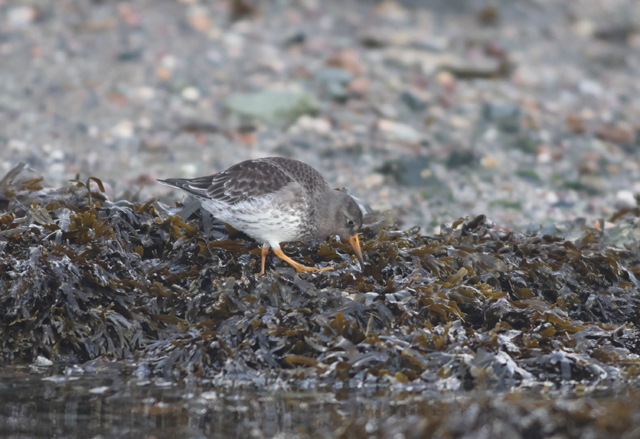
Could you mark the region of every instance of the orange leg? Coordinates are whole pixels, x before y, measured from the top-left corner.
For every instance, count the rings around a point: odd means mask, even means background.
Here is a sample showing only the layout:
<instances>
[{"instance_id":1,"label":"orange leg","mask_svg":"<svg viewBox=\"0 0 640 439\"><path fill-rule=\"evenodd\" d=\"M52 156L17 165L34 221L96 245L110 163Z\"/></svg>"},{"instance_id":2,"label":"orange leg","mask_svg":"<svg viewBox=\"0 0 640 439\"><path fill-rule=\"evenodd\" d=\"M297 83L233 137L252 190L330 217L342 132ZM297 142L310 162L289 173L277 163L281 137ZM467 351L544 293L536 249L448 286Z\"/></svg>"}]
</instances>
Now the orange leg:
<instances>
[{"instance_id":1,"label":"orange leg","mask_svg":"<svg viewBox=\"0 0 640 439\"><path fill-rule=\"evenodd\" d=\"M274 248L274 253L281 259L293 266L297 273L303 272L324 271L331 270L333 267L326 267L322 268L312 267L305 266L296 262L284 254L280 248Z\"/></svg>"},{"instance_id":2,"label":"orange leg","mask_svg":"<svg viewBox=\"0 0 640 439\"><path fill-rule=\"evenodd\" d=\"M262 247L261 257L262 255L261 262L261 270L260 272L256 274L256 276L260 276L260 275L264 274L265 270L265 266L266 256L267 256L269 251L269 247L265 245L265 246Z\"/></svg>"}]
</instances>

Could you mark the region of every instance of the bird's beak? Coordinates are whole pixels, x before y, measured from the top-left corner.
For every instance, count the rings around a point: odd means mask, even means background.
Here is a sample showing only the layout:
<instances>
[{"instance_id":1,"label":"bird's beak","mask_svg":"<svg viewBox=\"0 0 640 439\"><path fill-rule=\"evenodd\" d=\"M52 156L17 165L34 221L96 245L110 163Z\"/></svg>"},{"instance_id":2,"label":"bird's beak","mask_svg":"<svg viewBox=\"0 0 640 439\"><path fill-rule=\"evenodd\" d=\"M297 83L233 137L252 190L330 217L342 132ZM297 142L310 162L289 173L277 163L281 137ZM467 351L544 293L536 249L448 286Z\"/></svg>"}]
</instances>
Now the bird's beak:
<instances>
[{"instance_id":1,"label":"bird's beak","mask_svg":"<svg viewBox=\"0 0 640 439\"><path fill-rule=\"evenodd\" d=\"M357 234L350 237L349 241L359 261L362 270L364 273L364 261L362 251L359 243L359 239Z\"/></svg>"}]
</instances>

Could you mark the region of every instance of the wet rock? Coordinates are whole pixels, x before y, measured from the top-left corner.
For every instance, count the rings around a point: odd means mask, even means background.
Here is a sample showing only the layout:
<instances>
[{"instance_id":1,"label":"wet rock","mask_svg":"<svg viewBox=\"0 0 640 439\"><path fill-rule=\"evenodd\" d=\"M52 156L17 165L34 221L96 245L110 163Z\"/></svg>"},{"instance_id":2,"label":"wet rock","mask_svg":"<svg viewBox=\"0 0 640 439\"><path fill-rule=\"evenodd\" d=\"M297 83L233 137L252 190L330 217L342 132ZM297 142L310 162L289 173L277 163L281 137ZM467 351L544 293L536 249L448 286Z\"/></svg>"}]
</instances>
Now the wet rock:
<instances>
[{"instance_id":1,"label":"wet rock","mask_svg":"<svg viewBox=\"0 0 640 439\"><path fill-rule=\"evenodd\" d=\"M377 49L382 48L388 45L388 40L383 36L378 33L367 32L360 35L359 40L361 45L368 48L373 49Z\"/></svg>"},{"instance_id":2,"label":"wet rock","mask_svg":"<svg viewBox=\"0 0 640 439\"><path fill-rule=\"evenodd\" d=\"M478 15L478 19L480 23L486 26L494 26L500 23L500 12L497 6L490 4L485 6L479 11Z\"/></svg>"},{"instance_id":3,"label":"wet rock","mask_svg":"<svg viewBox=\"0 0 640 439\"><path fill-rule=\"evenodd\" d=\"M628 43L631 38L639 32L639 29L637 25L630 23L625 23L627 24L616 25L609 27L604 27L596 29L593 34L595 38L613 43L624 44Z\"/></svg>"},{"instance_id":4,"label":"wet rock","mask_svg":"<svg viewBox=\"0 0 640 439\"><path fill-rule=\"evenodd\" d=\"M616 200L621 206L626 207L632 207L636 205L636 200L635 196L633 192L629 190L621 190L616 193Z\"/></svg>"},{"instance_id":5,"label":"wet rock","mask_svg":"<svg viewBox=\"0 0 640 439\"><path fill-rule=\"evenodd\" d=\"M478 163L479 161L473 151L467 150L456 149L451 152L447 158L446 162L446 166L451 169L458 168L464 166L472 166Z\"/></svg>"},{"instance_id":6,"label":"wet rock","mask_svg":"<svg viewBox=\"0 0 640 439\"><path fill-rule=\"evenodd\" d=\"M494 123L503 131L510 133L518 132L520 128L520 107L515 103L511 102L501 103L487 102L483 104L482 111L482 115L485 121Z\"/></svg>"},{"instance_id":7,"label":"wet rock","mask_svg":"<svg viewBox=\"0 0 640 439\"><path fill-rule=\"evenodd\" d=\"M209 16L209 12L207 8L199 5L191 5L188 10L188 21L192 28L198 31L203 32L209 30L212 26L212 22Z\"/></svg>"},{"instance_id":8,"label":"wet rock","mask_svg":"<svg viewBox=\"0 0 640 439\"><path fill-rule=\"evenodd\" d=\"M585 95L598 96L602 95L603 91L604 91L602 86L599 82L592 80L583 80L578 84L578 88L581 93Z\"/></svg>"},{"instance_id":9,"label":"wet rock","mask_svg":"<svg viewBox=\"0 0 640 439\"><path fill-rule=\"evenodd\" d=\"M404 155L402 157L384 162L376 171L382 174L391 176L400 184L406 186L425 186L433 183L434 179L430 169L430 161L425 157L421 156L415 157Z\"/></svg>"},{"instance_id":10,"label":"wet rock","mask_svg":"<svg viewBox=\"0 0 640 439\"><path fill-rule=\"evenodd\" d=\"M226 104L231 111L240 115L261 120L266 122L275 124L286 123L293 120L305 114L314 114L319 110L319 106L315 98L311 95L304 92L300 92L291 90L266 90L261 92L251 93L234 93L227 99Z\"/></svg>"},{"instance_id":11,"label":"wet rock","mask_svg":"<svg viewBox=\"0 0 640 439\"><path fill-rule=\"evenodd\" d=\"M423 135L419 131L408 125L388 120L380 120L377 125L378 129L385 134L388 138L401 141L410 142L419 142L423 139Z\"/></svg>"},{"instance_id":12,"label":"wet rock","mask_svg":"<svg viewBox=\"0 0 640 439\"><path fill-rule=\"evenodd\" d=\"M538 150L539 142L532 138L527 136L525 136L516 139L513 144L513 147L525 153L530 154L537 154Z\"/></svg>"},{"instance_id":13,"label":"wet rock","mask_svg":"<svg viewBox=\"0 0 640 439\"><path fill-rule=\"evenodd\" d=\"M305 33L303 32L298 32L293 35L287 38L282 44L286 47L294 46L302 44L306 41L307 38Z\"/></svg>"},{"instance_id":14,"label":"wet rock","mask_svg":"<svg viewBox=\"0 0 640 439\"><path fill-rule=\"evenodd\" d=\"M511 63L507 58L500 59L495 57L486 57L482 58L467 59L461 58L453 58L443 66L458 78L461 79L488 78L494 78L508 76L514 68Z\"/></svg>"},{"instance_id":15,"label":"wet rock","mask_svg":"<svg viewBox=\"0 0 640 439\"><path fill-rule=\"evenodd\" d=\"M195 102L199 100L201 98L201 94L199 90L195 87L187 87L182 90L181 95L182 96L184 100L191 102Z\"/></svg>"},{"instance_id":16,"label":"wet rock","mask_svg":"<svg viewBox=\"0 0 640 439\"><path fill-rule=\"evenodd\" d=\"M427 75L432 75L441 70L448 70L449 66L456 63L458 58L454 54L448 53L437 53L424 51L411 48L400 48L389 48L384 50L385 58L389 63L399 65L406 68L411 68L417 66Z\"/></svg>"},{"instance_id":17,"label":"wet rock","mask_svg":"<svg viewBox=\"0 0 640 439\"><path fill-rule=\"evenodd\" d=\"M359 53L353 49L344 49L335 53L326 61L326 65L349 71L349 72L355 76L361 75L364 71L363 65L360 59Z\"/></svg>"},{"instance_id":18,"label":"wet rock","mask_svg":"<svg viewBox=\"0 0 640 439\"><path fill-rule=\"evenodd\" d=\"M328 120L321 118L314 118L306 115L299 117L295 125L295 127L305 130L315 131L319 134L324 135L328 134L331 130L331 124Z\"/></svg>"},{"instance_id":19,"label":"wet rock","mask_svg":"<svg viewBox=\"0 0 640 439\"><path fill-rule=\"evenodd\" d=\"M362 76L355 79L349 83L348 87L348 91L352 94L358 97L363 97L369 94L371 87L371 82L366 76Z\"/></svg>"},{"instance_id":20,"label":"wet rock","mask_svg":"<svg viewBox=\"0 0 640 439\"><path fill-rule=\"evenodd\" d=\"M246 18L250 18L256 15L259 11L258 5L259 3L254 0L230 0L230 12L232 20L238 20Z\"/></svg>"},{"instance_id":21,"label":"wet rock","mask_svg":"<svg viewBox=\"0 0 640 439\"><path fill-rule=\"evenodd\" d=\"M516 171L516 175L523 179L527 180L533 183L538 183L542 180L541 179L538 173L535 169L520 168Z\"/></svg>"},{"instance_id":22,"label":"wet rock","mask_svg":"<svg viewBox=\"0 0 640 439\"><path fill-rule=\"evenodd\" d=\"M566 118L566 123L568 128L572 133L577 134L583 134L586 130L585 126L582 120L579 116L574 113L569 113Z\"/></svg>"},{"instance_id":23,"label":"wet rock","mask_svg":"<svg viewBox=\"0 0 640 439\"><path fill-rule=\"evenodd\" d=\"M400 100L410 109L415 112L424 111L427 107L427 102L418 96L417 94L407 90L403 92L400 96Z\"/></svg>"},{"instance_id":24,"label":"wet rock","mask_svg":"<svg viewBox=\"0 0 640 439\"><path fill-rule=\"evenodd\" d=\"M387 20L400 22L408 19L410 15L409 12L401 3L394 0L384 0L376 5L374 10L376 14L383 18Z\"/></svg>"},{"instance_id":25,"label":"wet rock","mask_svg":"<svg viewBox=\"0 0 640 439\"><path fill-rule=\"evenodd\" d=\"M595 133L598 138L622 145L627 144L634 142L636 137L635 133L632 128L626 126L620 125L612 125L604 125L597 129Z\"/></svg>"},{"instance_id":26,"label":"wet rock","mask_svg":"<svg viewBox=\"0 0 640 439\"><path fill-rule=\"evenodd\" d=\"M323 90L331 99L344 100L347 98L347 86L353 79L353 74L347 70L334 67L326 67L317 70L314 76L315 81L321 85Z\"/></svg>"},{"instance_id":27,"label":"wet rock","mask_svg":"<svg viewBox=\"0 0 640 439\"><path fill-rule=\"evenodd\" d=\"M15 28L23 28L29 26L36 18L38 14L38 10L34 7L25 5L26 6L15 6L8 9L6 17L9 25Z\"/></svg>"},{"instance_id":28,"label":"wet rock","mask_svg":"<svg viewBox=\"0 0 640 439\"><path fill-rule=\"evenodd\" d=\"M580 175L591 175L596 174L600 171L601 167L604 168L605 161L602 154L596 151L591 151L584 154L580 160L578 167L578 171Z\"/></svg>"}]
</instances>

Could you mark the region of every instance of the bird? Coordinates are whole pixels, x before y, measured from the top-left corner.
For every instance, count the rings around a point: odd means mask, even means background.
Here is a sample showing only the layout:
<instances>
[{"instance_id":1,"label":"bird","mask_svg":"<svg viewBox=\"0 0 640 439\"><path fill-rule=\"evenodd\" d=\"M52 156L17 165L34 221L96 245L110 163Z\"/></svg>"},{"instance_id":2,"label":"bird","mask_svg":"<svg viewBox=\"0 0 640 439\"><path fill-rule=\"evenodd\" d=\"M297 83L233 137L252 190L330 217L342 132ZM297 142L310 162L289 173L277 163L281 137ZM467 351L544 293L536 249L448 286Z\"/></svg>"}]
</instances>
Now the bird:
<instances>
[{"instance_id":1,"label":"bird","mask_svg":"<svg viewBox=\"0 0 640 439\"><path fill-rule=\"evenodd\" d=\"M212 175L190 179L180 178L170 178L158 181L165 185L181 189L199 200L201 206L215 217L247 235L262 244L260 276L265 273L265 261L271 247L278 257L291 265L298 273L331 270L332 266L321 268L306 266L295 261L283 253L280 242L321 240L333 235L348 239L364 272L364 261L358 235L363 225L363 214L358 203L347 193L332 189L319 172L312 167L298 160L280 157L267 157L240 162L221 172Z\"/></svg>"}]
</instances>

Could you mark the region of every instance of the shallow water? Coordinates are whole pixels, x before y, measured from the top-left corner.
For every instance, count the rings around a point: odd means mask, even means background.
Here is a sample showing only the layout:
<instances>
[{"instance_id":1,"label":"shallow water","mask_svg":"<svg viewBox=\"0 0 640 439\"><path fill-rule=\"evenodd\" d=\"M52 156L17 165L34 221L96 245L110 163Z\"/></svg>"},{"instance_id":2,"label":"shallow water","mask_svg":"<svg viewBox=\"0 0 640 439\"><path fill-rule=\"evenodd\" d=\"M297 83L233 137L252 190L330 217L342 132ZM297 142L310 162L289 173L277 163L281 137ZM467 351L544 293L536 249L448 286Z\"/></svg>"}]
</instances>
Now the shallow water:
<instances>
[{"instance_id":1,"label":"shallow water","mask_svg":"<svg viewBox=\"0 0 640 439\"><path fill-rule=\"evenodd\" d=\"M388 398L372 398L368 404L363 404L356 395L345 392L279 392L271 394L242 391L222 393L203 383L185 382L178 384L161 379L153 380L123 379L119 373L102 372L89 375L68 369L61 374L40 372L27 368L5 368L0 373L0 438L54 438L133 437L179 438L216 437L225 438L274 437L332 437L343 425L349 425L366 409L368 418L377 411L375 406ZM384 415L389 406L388 402L380 406L380 416Z\"/></svg>"},{"instance_id":2,"label":"shallow water","mask_svg":"<svg viewBox=\"0 0 640 439\"><path fill-rule=\"evenodd\" d=\"M271 392L251 390L245 387L226 387L223 392L209 381L195 378L175 382L161 378L139 378L112 362L113 369L103 368L92 372L90 367L6 367L0 369L0 438L16 439L37 438L244 438L361 438L486 437L535 438L558 437L639 437L640 394L595 386L584 395L584 386L578 383L572 391L526 390L503 392L488 389L456 392L409 391L391 387L377 392L349 389L333 391L294 391L283 388Z\"/></svg>"}]
</instances>

